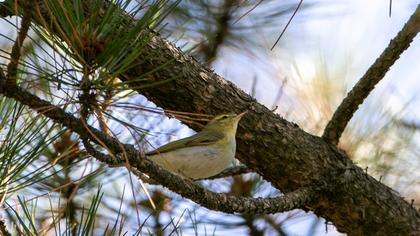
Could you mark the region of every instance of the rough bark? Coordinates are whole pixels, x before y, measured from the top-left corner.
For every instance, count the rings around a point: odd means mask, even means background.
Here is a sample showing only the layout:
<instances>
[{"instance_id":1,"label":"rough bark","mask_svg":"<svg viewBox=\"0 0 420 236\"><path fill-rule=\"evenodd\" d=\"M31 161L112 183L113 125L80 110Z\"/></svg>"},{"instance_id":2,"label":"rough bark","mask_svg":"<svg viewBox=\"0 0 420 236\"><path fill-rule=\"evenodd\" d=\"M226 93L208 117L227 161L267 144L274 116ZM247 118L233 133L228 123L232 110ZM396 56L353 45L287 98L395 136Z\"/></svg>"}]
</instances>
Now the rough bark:
<instances>
[{"instance_id":1,"label":"rough bark","mask_svg":"<svg viewBox=\"0 0 420 236\"><path fill-rule=\"evenodd\" d=\"M139 57L138 64L122 76L126 81L160 67L149 79L150 82L169 81L159 85L137 91L159 106L166 109L200 113L217 114L228 111L236 112L249 111L239 124L237 139L238 159L272 183L277 188L285 192L291 192L301 187L316 184L327 188L320 194L315 202L311 202L306 208L334 223L338 230L353 235L420 235L420 213L395 192L366 173L333 145L320 138L307 133L294 124L275 114L231 83L225 80L178 49L166 40L153 32L145 31L144 35L151 39ZM133 88L146 83L135 82ZM191 126L194 130L199 127Z\"/></svg>"}]
</instances>

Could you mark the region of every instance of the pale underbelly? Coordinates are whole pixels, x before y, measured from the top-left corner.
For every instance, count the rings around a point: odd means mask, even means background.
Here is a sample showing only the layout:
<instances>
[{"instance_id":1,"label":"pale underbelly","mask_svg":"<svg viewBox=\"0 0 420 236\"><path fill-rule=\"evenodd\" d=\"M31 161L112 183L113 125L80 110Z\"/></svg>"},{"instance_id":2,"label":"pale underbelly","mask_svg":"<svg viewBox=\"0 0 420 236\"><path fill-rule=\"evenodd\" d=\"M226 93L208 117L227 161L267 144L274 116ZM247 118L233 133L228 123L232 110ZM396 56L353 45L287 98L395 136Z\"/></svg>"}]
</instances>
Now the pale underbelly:
<instances>
[{"instance_id":1,"label":"pale underbelly","mask_svg":"<svg viewBox=\"0 0 420 236\"><path fill-rule=\"evenodd\" d=\"M149 159L168 170L194 179L205 178L216 175L225 169L233 162L235 150L233 149L225 149L204 147L189 147L166 153L156 154L149 157Z\"/></svg>"}]
</instances>

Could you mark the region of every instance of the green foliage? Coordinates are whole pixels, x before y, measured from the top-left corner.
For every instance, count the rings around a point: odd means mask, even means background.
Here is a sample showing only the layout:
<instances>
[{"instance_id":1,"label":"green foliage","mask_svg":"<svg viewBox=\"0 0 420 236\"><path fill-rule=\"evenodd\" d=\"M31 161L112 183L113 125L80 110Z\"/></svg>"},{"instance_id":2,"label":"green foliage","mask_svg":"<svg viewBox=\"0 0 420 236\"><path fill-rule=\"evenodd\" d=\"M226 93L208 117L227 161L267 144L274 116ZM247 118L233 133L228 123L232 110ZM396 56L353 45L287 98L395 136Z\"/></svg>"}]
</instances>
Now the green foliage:
<instances>
[{"instance_id":1,"label":"green foliage","mask_svg":"<svg viewBox=\"0 0 420 236\"><path fill-rule=\"evenodd\" d=\"M95 221L97 212L102 200L103 194L101 191L101 187L99 186L98 190L91 200L88 208L86 209L82 206L76 225L70 224L72 221L67 213L63 217L59 210L56 214L54 209L61 208L60 206L53 207L50 200L51 210L50 212L52 221L48 225L44 225L45 228L39 227L36 214L38 206L37 200L27 200L23 197L18 196L18 208L14 205L6 203L7 207L6 209L10 220L12 222L13 228L19 235L44 235L48 232L54 231L55 235L93 235L96 226ZM64 227L60 226L63 222L65 223ZM107 230L103 231L105 235ZM60 205L60 200L57 204Z\"/></svg>"},{"instance_id":2,"label":"green foliage","mask_svg":"<svg viewBox=\"0 0 420 236\"><path fill-rule=\"evenodd\" d=\"M146 43L151 39L144 31L145 28L155 28L168 13L172 7L167 1L156 1L149 5L134 4L130 1L117 1L113 4L106 4L102 1L98 0L94 1L89 1L89 6L80 0L76 1L58 1L50 0L45 2L47 9L45 9L53 15L52 19L40 19L44 24L40 27L35 28L37 32L49 46L57 51L61 51L65 55L71 57L75 65L79 64L79 69L81 73L86 65L90 71L96 68L106 68L107 72L117 76L131 67ZM52 20L54 24L49 24L47 20Z\"/></svg>"},{"instance_id":3,"label":"green foliage","mask_svg":"<svg viewBox=\"0 0 420 236\"><path fill-rule=\"evenodd\" d=\"M57 130L56 125L49 123L47 119L40 115L32 115L20 104L7 98L2 97L0 100L0 107L3 107L0 111L0 178L2 180L0 185L1 195L8 193L14 192L27 186L37 183L44 177L42 173L52 166L48 164L42 165L29 172L25 172L38 160L41 155L48 147L61 134Z\"/></svg>"}]
</instances>

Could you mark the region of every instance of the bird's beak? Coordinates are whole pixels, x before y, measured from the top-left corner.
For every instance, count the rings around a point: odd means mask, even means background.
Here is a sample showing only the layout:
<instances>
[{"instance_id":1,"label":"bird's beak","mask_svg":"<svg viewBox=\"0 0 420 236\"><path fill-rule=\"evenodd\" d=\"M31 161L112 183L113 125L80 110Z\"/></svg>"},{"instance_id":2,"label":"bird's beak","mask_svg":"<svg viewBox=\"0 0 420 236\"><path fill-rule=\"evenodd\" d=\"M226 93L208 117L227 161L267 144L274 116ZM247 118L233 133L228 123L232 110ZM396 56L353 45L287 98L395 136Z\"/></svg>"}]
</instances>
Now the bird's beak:
<instances>
[{"instance_id":1,"label":"bird's beak","mask_svg":"<svg viewBox=\"0 0 420 236\"><path fill-rule=\"evenodd\" d=\"M239 114L235 117L237 121L238 119L238 121L249 111L244 111L246 112L243 112Z\"/></svg>"}]
</instances>

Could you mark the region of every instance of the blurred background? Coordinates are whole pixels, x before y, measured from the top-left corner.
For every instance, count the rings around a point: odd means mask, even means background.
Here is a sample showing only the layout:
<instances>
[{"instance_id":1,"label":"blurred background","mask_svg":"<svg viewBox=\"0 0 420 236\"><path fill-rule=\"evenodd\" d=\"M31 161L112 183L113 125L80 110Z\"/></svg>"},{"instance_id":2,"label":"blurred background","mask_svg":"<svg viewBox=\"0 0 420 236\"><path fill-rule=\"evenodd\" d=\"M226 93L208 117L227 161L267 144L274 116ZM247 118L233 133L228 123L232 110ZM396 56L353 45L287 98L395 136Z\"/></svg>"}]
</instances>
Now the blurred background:
<instances>
[{"instance_id":1,"label":"blurred background","mask_svg":"<svg viewBox=\"0 0 420 236\"><path fill-rule=\"evenodd\" d=\"M171 8L159 24L160 34L226 79L231 81L266 106L311 134L320 135L336 108L352 87L381 53L416 9L418 1L309 0L305 1L243 0L166 1ZM1 184L2 216L15 232L28 222L40 235L54 235L58 234L77 235L87 232L75 225L86 225L92 235L132 235L341 235L331 222L300 210L270 215L225 214L208 210L171 192L159 185L142 184L124 168L109 168L84 154L75 136L67 132L56 132L57 127L46 120L28 122L28 110L0 96L3 123L28 130L21 136L33 141L30 145L16 141L16 147L26 146L19 162L26 162L19 171L10 168L3 170L3 177L16 172L10 185ZM420 86L420 41L417 37L358 110L343 134L339 145L354 161L371 175L393 189L418 208L420 199L419 170ZM105 120L112 133L124 141L148 150L194 133L177 120L167 118L160 109L140 95L122 89L115 94L105 93L101 107L106 113ZM47 81L60 84L61 92L53 95L38 78L45 69L70 62L63 52L55 57L53 47L34 28L29 42L25 44L25 61L29 69L22 70L28 77L23 83L35 93L48 97L71 110L71 99L63 99L76 96L71 89L71 80ZM228 192L234 195L260 197L277 196L282 193L256 174L250 174L208 181L199 181L200 185L217 192ZM16 18L5 18L0 21L1 65L6 66L20 20ZM132 1L129 7L143 9L137 12L139 19L153 1ZM15 116L25 121L14 123L12 110L18 108L24 111ZM0 135L5 137L10 129L0 129ZM105 106L106 96L116 98ZM92 122L100 128L100 122ZM80 76L74 73L75 81ZM156 205L155 210L149 200Z\"/></svg>"}]
</instances>

